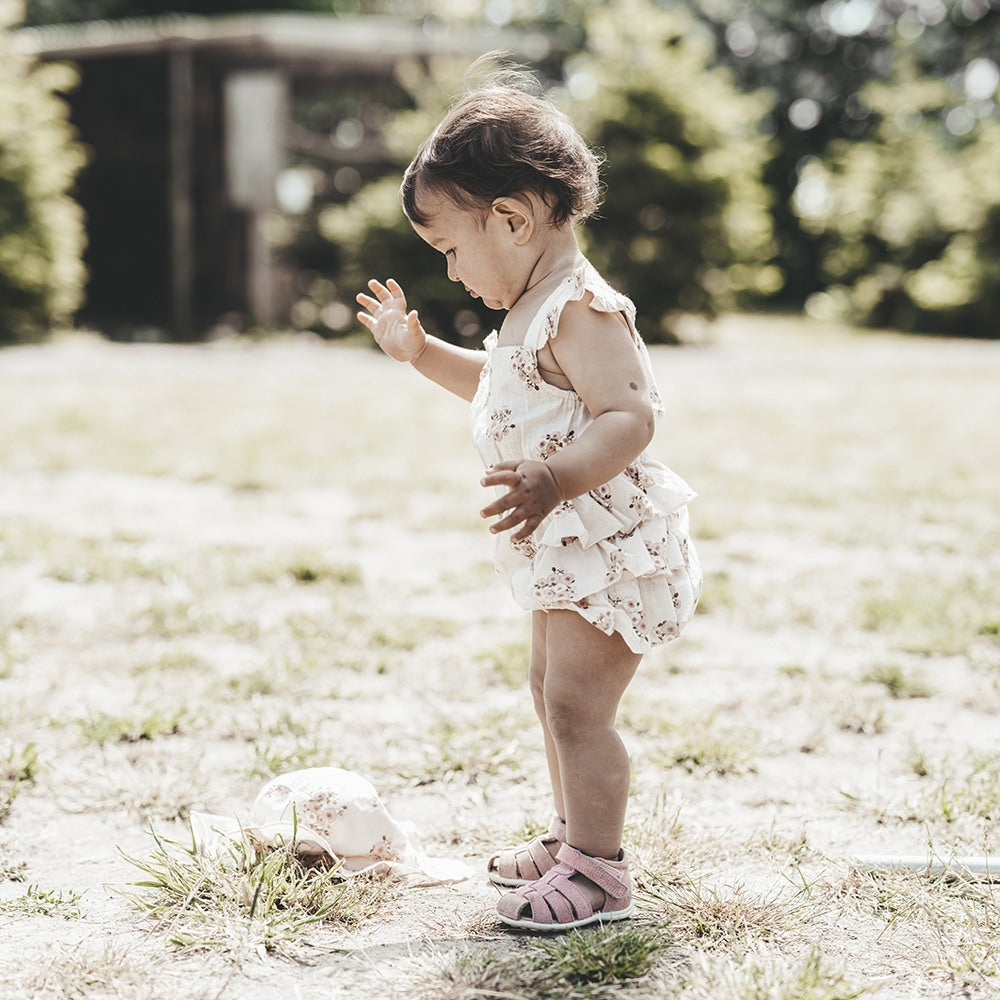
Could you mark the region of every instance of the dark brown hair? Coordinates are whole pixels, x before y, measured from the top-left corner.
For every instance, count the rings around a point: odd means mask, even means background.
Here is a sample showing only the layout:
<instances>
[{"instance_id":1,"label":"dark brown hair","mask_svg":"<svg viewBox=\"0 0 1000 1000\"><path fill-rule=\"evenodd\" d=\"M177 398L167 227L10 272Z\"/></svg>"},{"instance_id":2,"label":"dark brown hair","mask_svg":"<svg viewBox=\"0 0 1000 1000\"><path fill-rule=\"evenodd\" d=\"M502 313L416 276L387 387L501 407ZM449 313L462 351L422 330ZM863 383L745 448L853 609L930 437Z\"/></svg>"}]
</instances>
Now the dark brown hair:
<instances>
[{"instance_id":1,"label":"dark brown hair","mask_svg":"<svg viewBox=\"0 0 1000 1000\"><path fill-rule=\"evenodd\" d=\"M404 211L411 222L425 226L430 218L418 205L418 193L429 188L445 194L462 207L487 209L497 197L531 192L537 194L549 206L553 226L592 215L600 203L599 158L587 146L567 116L549 100L508 85L485 85L459 100L420 147L404 175L401 190Z\"/></svg>"}]
</instances>

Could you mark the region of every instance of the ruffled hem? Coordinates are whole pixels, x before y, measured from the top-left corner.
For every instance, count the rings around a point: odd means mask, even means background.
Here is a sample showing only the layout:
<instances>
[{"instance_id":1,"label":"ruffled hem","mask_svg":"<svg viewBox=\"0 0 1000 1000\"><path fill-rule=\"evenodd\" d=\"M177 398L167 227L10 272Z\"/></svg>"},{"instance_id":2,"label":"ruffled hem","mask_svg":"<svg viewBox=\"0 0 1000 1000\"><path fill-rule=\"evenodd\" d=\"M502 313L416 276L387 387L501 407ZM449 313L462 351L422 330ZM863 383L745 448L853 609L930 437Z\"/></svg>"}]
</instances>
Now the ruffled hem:
<instances>
[{"instance_id":1,"label":"ruffled hem","mask_svg":"<svg viewBox=\"0 0 1000 1000\"><path fill-rule=\"evenodd\" d=\"M689 538L686 506L664 515L646 519L626 532L617 532L586 545L577 539L553 545L541 543L525 552L524 545L508 546L509 559L497 561L501 576L506 576L516 602L527 610L573 609L608 635L618 631L633 652L646 652L678 636L694 613L701 590L701 572Z\"/></svg>"}]
</instances>

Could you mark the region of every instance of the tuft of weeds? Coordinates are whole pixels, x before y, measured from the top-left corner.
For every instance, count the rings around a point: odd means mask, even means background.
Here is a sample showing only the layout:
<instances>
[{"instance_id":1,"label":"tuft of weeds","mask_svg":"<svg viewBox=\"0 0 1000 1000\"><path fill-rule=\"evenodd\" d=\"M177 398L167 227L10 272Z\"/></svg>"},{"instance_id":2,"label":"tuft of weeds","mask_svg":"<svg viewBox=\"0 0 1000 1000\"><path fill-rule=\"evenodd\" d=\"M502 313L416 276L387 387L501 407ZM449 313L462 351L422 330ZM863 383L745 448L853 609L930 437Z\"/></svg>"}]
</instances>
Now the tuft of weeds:
<instances>
[{"instance_id":1,"label":"tuft of weeds","mask_svg":"<svg viewBox=\"0 0 1000 1000\"><path fill-rule=\"evenodd\" d=\"M265 848L247 832L214 854L200 854L193 842L189 845L165 839L151 829L154 848L147 857L136 858L120 852L125 860L140 871L144 877L129 884L140 891L124 894L140 910L150 917L176 948L294 955L306 942L307 931L315 927L355 927L379 910L394 882L362 876L345 877L338 866L308 866L296 855L294 842L275 849Z\"/></svg>"},{"instance_id":2,"label":"tuft of weeds","mask_svg":"<svg viewBox=\"0 0 1000 1000\"><path fill-rule=\"evenodd\" d=\"M0 847L0 882L23 883L26 879L26 875L28 868L27 862L20 860L15 860L4 847Z\"/></svg>"},{"instance_id":3,"label":"tuft of weeds","mask_svg":"<svg viewBox=\"0 0 1000 1000\"><path fill-rule=\"evenodd\" d=\"M4 822L9 815L14 802L24 785L35 782L39 768L39 758L36 745L32 742L20 747L10 747L4 756L0 756L0 823Z\"/></svg>"},{"instance_id":4,"label":"tuft of weeds","mask_svg":"<svg viewBox=\"0 0 1000 1000\"><path fill-rule=\"evenodd\" d=\"M893 699L916 699L929 698L934 694L934 690L919 673L908 673L900 664L889 663L875 665L861 677L863 682L881 685Z\"/></svg>"},{"instance_id":5,"label":"tuft of weeds","mask_svg":"<svg viewBox=\"0 0 1000 1000\"><path fill-rule=\"evenodd\" d=\"M883 934L899 930L909 939L916 929L926 944L920 959L926 970L943 969L966 985L979 984L1000 977L1000 901L990 885L948 874L928 875L920 871L862 870L852 869L841 879L811 888L812 893L818 890L842 905L850 905L884 922Z\"/></svg>"},{"instance_id":6,"label":"tuft of weeds","mask_svg":"<svg viewBox=\"0 0 1000 1000\"><path fill-rule=\"evenodd\" d=\"M962 768L950 762L930 770L931 785L911 803L914 818L941 819L950 824L964 818L971 818L993 822L1000 821L1000 754L986 754L977 753L968 755Z\"/></svg>"},{"instance_id":7,"label":"tuft of weeds","mask_svg":"<svg viewBox=\"0 0 1000 1000\"><path fill-rule=\"evenodd\" d=\"M526 683L530 664L531 653L530 644L522 642L512 642L477 654L475 660L487 667L501 684L510 689L517 689Z\"/></svg>"},{"instance_id":8,"label":"tuft of weeds","mask_svg":"<svg viewBox=\"0 0 1000 1000\"><path fill-rule=\"evenodd\" d=\"M0 900L0 913L16 913L28 916L58 916L68 919L80 918L82 914L78 904L83 895L70 890L45 890L35 883L29 886L25 894L12 899Z\"/></svg>"},{"instance_id":9,"label":"tuft of weeds","mask_svg":"<svg viewBox=\"0 0 1000 1000\"><path fill-rule=\"evenodd\" d=\"M339 586L358 587L363 583L363 576L360 567L356 564L335 564L313 559L302 558L289 565L286 572L291 579L300 584L313 584L323 582L329 582Z\"/></svg>"},{"instance_id":10,"label":"tuft of weeds","mask_svg":"<svg viewBox=\"0 0 1000 1000\"><path fill-rule=\"evenodd\" d=\"M143 741L151 741L165 736L178 735L181 731L181 724L186 712L182 710L172 713L154 712L132 716L116 716L105 713L99 713L79 722L82 737L85 742L103 745L110 743L135 743Z\"/></svg>"},{"instance_id":11,"label":"tuft of weeds","mask_svg":"<svg viewBox=\"0 0 1000 1000\"><path fill-rule=\"evenodd\" d=\"M856 986L843 973L828 966L819 948L813 948L805 958L797 961L778 955L759 955L741 962L729 957L721 959L715 956L697 956L695 970L687 975L683 989L674 994L680 1000L770 1000L854 1000L872 994L879 986Z\"/></svg>"},{"instance_id":12,"label":"tuft of weeds","mask_svg":"<svg viewBox=\"0 0 1000 1000\"><path fill-rule=\"evenodd\" d=\"M275 742L256 740L253 746L255 759L249 771L248 777L270 780L280 774L308 768L330 766L337 758L329 743L303 739L298 739L293 742L282 740Z\"/></svg>"},{"instance_id":13,"label":"tuft of weeds","mask_svg":"<svg viewBox=\"0 0 1000 1000\"><path fill-rule=\"evenodd\" d=\"M885 704L881 701L870 699L851 699L836 707L833 713L840 731L867 736L881 735L885 732L888 724Z\"/></svg>"},{"instance_id":14,"label":"tuft of weeds","mask_svg":"<svg viewBox=\"0 0 1000 1000\"><path fill-rule=\"evenodd\" d=\"M508 740L498 740L497 735L510 733L512 722L509 713L491 713L479 720L477 726L466 726L449 717L442 718L433 726L424 745L424 758L414 767L396 769L397 776L416 788L438 782L458 782L471 785L478 783L481 779L502 777L508 781L523 780L521 744L516 736Z\"/></svg>"},{"instance_id":15,"label":"tuft of weeds","mask_svg":"<svg viewBox=\"0 0 1000 1000\"><path fill-rule=\"evenodd\" d=\"M508 1000L592 1000L624 996L648 974L656 958L670 942L661 929L640 925L619 929L607 925L569 933L554 941L538 943L514 952L510 948L461 951L439 970L423 995L432 995L439 1000L478 1000L488 998L504 998Z\"/></svg>"},{"instance_id":16,"label":"tuft of weeds","mask_svg":"<svg viewBox=\"0 0 1000 1000\"><path fill-rule=\"evenodd\" d=\"M737 777L756 772L759 743L759 733L747 727L719 726L712 715L700 725L679 724L671 726L666 738L658 742L649 756L652 762L662 767L679 767L691 774L696 772L714 774L721 777Z\"/></svg>"},{"instance_id":17,"label":"tuft of weeds","mask_svg":"<svg viewBox=\"0 0 1000 1000\"><path fill-rule=\"evenodd\" d=\"M753 945L785 938L804 917L805 903L794 903L779 894L765 897L749 892L740 885L712 887L691 880L679 881L645 869L640 872L636 882L635 898L645 913L662 921L679 944L744 951Z\"/></svg>"}]
</instances>

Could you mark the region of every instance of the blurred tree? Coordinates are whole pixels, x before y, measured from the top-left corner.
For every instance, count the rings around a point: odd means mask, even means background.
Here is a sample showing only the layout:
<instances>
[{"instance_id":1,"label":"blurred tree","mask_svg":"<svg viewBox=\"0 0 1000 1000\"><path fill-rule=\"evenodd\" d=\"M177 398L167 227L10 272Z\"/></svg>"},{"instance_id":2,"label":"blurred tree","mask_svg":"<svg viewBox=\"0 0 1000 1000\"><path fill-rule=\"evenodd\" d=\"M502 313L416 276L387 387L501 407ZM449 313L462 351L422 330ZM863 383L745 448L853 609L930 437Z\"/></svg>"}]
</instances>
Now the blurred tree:
<instances>
[{"instance_id":1,"label":"blurred tree","mask_svg":"<svg viewBox=\"0 0 1000 1000\"><path fill-rule=\"evenodd\" d=\"M877 124L868 138L855 143L833 142L826 156L805 165L794 203L806 229L819 237L822 271L830 286L810 299L806 308L815 315L902 329L997 337L1000 301L1000 119L993 111L1000 71L990 59L973 60L959 81L945 81L920 75L912 58L899 63L890 83L868 85L861 94Z\"/></svg>"},{"instance_id":2,"label":"blurred tree","mask_svg":"<svg viewBox=\"0 0 1000 1000\"><path fill-rule=\"evenodd\" d=\"M813 223L804 226L795 210L793 196L805 169L831 145L867 139L881 122L864 97L866 84L890 78L902 44L908 61L923 75L941 80L962 78L978 58L1000 63L1000 0L814 0L804 3L792 0L683 0L684 4L714 33L720 62L731 67L743 89L767 88L774 96L774 108L764 126L775 138L775 156L766 169L765 182L775 190L773 214L779 263L787 279L780 300L799 307L810 294L822 289L829 278L820 260L826 247ZM964 103L964 94L957 93L957 105Z\"/></svg>"},{"instance_id":3,"label":"blurred tree","mask_svg":"<svg viewBox=\"0 0 1000 1000\"><path fill-rule=\"evenodd\" d=\"M57 95L73 85L74 75L67 67L53 65L39 66L16 49L8 29L21 17L20 4L14 0L0 0L0 342L39 339L52 324L67 322L81 302L85 277L82 261L84 234L82 213L70 195L73 179L85 160L69 126L67 104Z\"/></svg>"},{"instance_id":4,"label":"blurred tree","mask_svg":"<svg viewBox=\"0 0 1000 1000\"><path fill-rule=\"evenodd\" d=\"M644 335L652 342L673 339L676 318L681 312L709 315L748 294L772 294L780 284L781 275L771 264L771 232L766 193L759 176L768 157L767 142L756 127L768 104L759 96L738 93L725 70L711 67L713 48L682 11L664 12L648 0L628 0L611 10L580 3L572 7L584 43L562 66L550 92L580 126L588 140L606 150L608 197L600 215L581 230L582 243L596 266L637 300ZM397 115L385 128L395 167L385 179L361 189L348 205L327 207L319 216L320 231L340 247L342 268L335 283L344 290L361 288L367 277L393 275L406 287L431 329L448 339L480 337L497 318L447 280L440 257L414 238L399 209L399 173L450 101L443 81L462 79L460 65L434 62L426 73L417 66L404 67L404 81L414 98L415 110Z\"/></svg>"}]
</instances>

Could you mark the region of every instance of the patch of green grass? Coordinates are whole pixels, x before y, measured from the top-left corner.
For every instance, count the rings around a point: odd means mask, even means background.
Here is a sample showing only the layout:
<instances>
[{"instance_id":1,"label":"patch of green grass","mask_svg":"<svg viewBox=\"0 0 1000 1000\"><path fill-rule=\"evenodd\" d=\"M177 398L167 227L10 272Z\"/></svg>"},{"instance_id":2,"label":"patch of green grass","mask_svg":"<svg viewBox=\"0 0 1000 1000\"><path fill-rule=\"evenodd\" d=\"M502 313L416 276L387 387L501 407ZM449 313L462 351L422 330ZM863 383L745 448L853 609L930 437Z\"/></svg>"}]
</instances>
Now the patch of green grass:
<instances>
[{"instance_id":1,"label":"patch of green grass","mask_svg":"<svg viewBox=\"0 0 1000 1000\"><path fill-rule=\"evenodd\" d=\"M901 648L915 653L950 655L965 653L974 639L994 624L987 611L995 605L993 580L965 573L948 578L936 573L917 574L910 572L891 579L868 584L866 596L859 602L858 621L863 629L887 634L897 639Z\"/></svg>"},{"instance_id":2,"label":"patch of green grass","mask_svg":"<svg viewBox=\"0 0 1000 1000\"><path fill-rule=\"evenodd\" d=\"M18 897L0 901L0 913L16 913L28 916L58 916L68 919L79 918L82 914L78 904L83 894L67 890L43 890L37 885L30 885L25 893Z\"/></svg>"},{"instance_id":3,"label":"patch of green grass","mask_svg":"<svg viewBox=\"0 0 1000 1000\"><path fill-rule=\"evenodd\" d=\"M169 674L198 671L203 672L209 670L209 664L195 652L173 646L155 656L138 660L131 665L131 673L138 675L161 673Z\"/></svg>"},{"instance_id":4,"label":"patch of green grass","mask_svg":"<svg viewBox=\"0 0 1000 1000\"><path fill-rule=\"evenodd\" d=\"M818 947L814 947L804 959L792 959L779 954L759 954L736 958L698 955L695 961L695 969L686 975L683 988L672 994L679 1000L856 1000L877 991L878 986L859 986L851 982L842 972L830 967Z\"/></svg>"},{"instance_id":5,"label":"patch of green grass","mask_svg":"<svg viewBox=\"0 0 1000 1000\"><path fill-rule=\"evenodd\" d=\"M434 976L420 985L425 989L420 995L433 997L437 1000L465 1000L495 998L508 1000L596 1000L627 995L631 987L641 986L657 957L670 942L659 928L637 925L623 928L601 926L567 934L550 942L541 942L515 951L509 947L465 950L449 960Z\"/></svg>"},{"instance_id":6,"label":"patch of green grass","mask_svg":"<svg viewBox=\"0 0 1000 1000\"><path fill-rule=\"evenodd\" d=\"M368 642L374 647L403 652L412 651L430 639L455 636L460 626L453 620L426 616L409 616L403 615L396 618L389 623L381 625L371 631Z\"/></svg>"},{"instance_id":7,"label":"patch of green grass","mask_svg":"<svg viewBox=\"0 0 1000 1000\"><path fill-rule=\"evenodd\" d=\"M235 839L215 854L201 854L192 842L190 846L162 838L152 831L154 849L142 859L122 854L142 875L126 896L138 909L150 916L172 944L178 948L243 953L265 952L293 955L302 947L309 929L324 925L355 927L378 911L394 883L361 877L345 878L337 867L306 867L294 852L294 843L278 849L264 848L248 834Z\"/></svg>"},{"instance_id":8,"label":"patch of green grass","mask_svg":"<svg viewBox=\"0 0 1000 1000\"><path fill-rule=\"evenodd\" d=\"M873 736L883 734L886 730L888 723L884 701L868 698L851 698L834 707L832 716L841 731L858 735Z\"/></svg>"},{"instance_id":9,"label":"patch of green grass","mask_svg":"<svg viewBox=\"0 0 1000 1000\"><path fill-rule=\"evenodd\" d=\"M862 676L862 682L882 685L893 699L915 699L930 698L935 692L920 673L906 671L901 665L893 663L875 665Z\"/></svg>"},{"instance_id":10,"label":"patch of green grass","mask_svg":"<svg viewBox=\"0 0 1000 1000\"><path fill-rule=\"evenodd\" d=\"M526 683L531 659L531 648L529 643L513 642L476 654L475 660L487 667L498 681L507 688L518 689Z\"/></svg>"},{"instance_id":11,"label":"patch of green grass","mask_svg":"<svg viewBox=\"0 0 1000 1000\"><path fill-rule=\"evenodd\" d=\"M37 776L40 764L37 748L33 742L20 747L10 746L0 760L0 823L4 822L9 815L14 802L23 786L34 782Z\"/></svg>"},{"instance_id":12,"label":"patch of green grass","mask_svg":"<svg viewBox=\"0 0 1000 1000\"><path fill-rule=\"evenodd\" d=\"M679 881L669 875L643 869L637 876L635 898L643 913L663 922L678 944L743 951L767 941L778 941L786 937L806 920L808 905L778 894L766 898L738 886L708 886L703 881L687 880Z\"/></svg>"},{"instance_id":13,"label":"patch of green grass","mask_svg":"<svg viewBox=\"0 0 1000 1000\"><path fill-rule=\"evenodd\" d=\"M647 713L645 718L639 719L629 712L630 725L639 732L648 733L657 737L646 752L649 760L657 766L668 768L678 767L690 773L707 773L725 777L736 777L756 772L761 737L751 727L721 723L716 713L700 718L668 719Z\"/></svg>"},{"instance_id":14,"label":"patch of green grass","mask_svg":"<svg viewBox=\"0 0 1000 1000\"><path fill-rule=\"evenodd\" d=\"M519 739L510 735L512 725L509 713L490 713L479 720L477 725L462 724L449 717L441 719L433 726L423 744L423 756L419 763L396 769L396 775L414 787L437 783L477 784L485 779L523 780L522 765L522 748Z\"/></svg>"},{"instance_id":15,"label":"patch of green grass","mask_svg":"<svg viewBox=\"0 0 1000 1000\"><path fill-rule=\"evenodd\" d=\"M25 881L28 868L27 862L20 860L15 860L8 852L6 848L0 846L0 882L12 882L21 883Z\"/></svg>"},{"instance_id":16,"label":"patch of green grass","mask_svg":"<svg viewBox=\"0 0 1000 1000\"><path fill-rule=\"evenodd\" d=\"M250 778L263 778L268 780L278 775L306 768L330 766L338 757L328 742L302 737L292 740L277 738L273 741L255 740L254 745L255 760L249 771Z\"/></svg>"},{"instance_id":17,"label":"patch of green grass","mask_svg":"<svg viewBox=\"0 0 1000 1000\"><path fill-rule=\"evenodd\" d=\"M916 818L939 818L950 824L964 818L971 817L992 822L1000 822L1000 754L969 754L960 764L949 761L932 768L929 774L930 784L914 803Z\"/></svg>"},{"instance_id":18,"label":"patch of green grass","mask_svg":"<svg viewBox=\"0 0 1000 1000\"><path fill-rule=\"evenodd\" d=\"M151 741L165 737L179 734L182 729L182 722L186 714L183 710L170 713L155 711L150 713L127 716L116 716L105 713L98 713L79 722L82 737L85 742L101 745L112 743L136 743L142 741Z\"/></svg>"}]
</instances>

